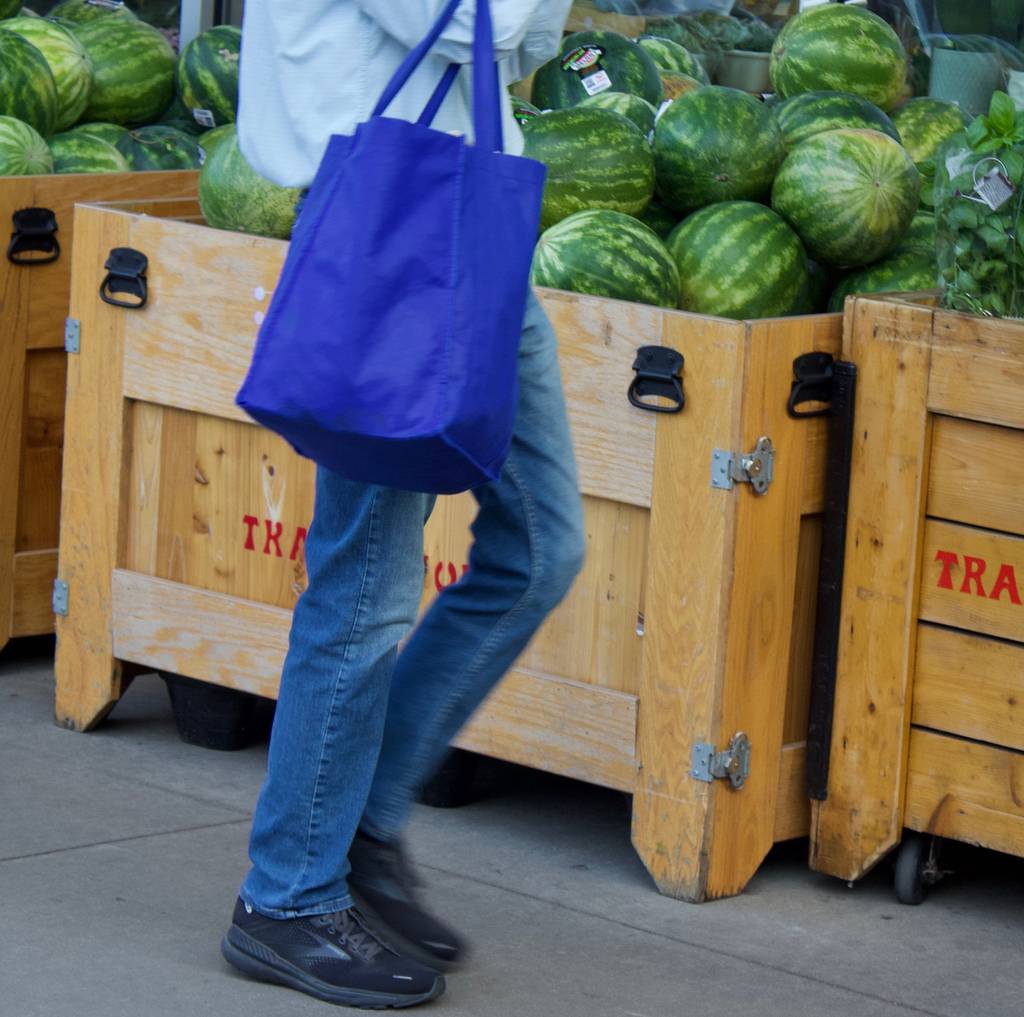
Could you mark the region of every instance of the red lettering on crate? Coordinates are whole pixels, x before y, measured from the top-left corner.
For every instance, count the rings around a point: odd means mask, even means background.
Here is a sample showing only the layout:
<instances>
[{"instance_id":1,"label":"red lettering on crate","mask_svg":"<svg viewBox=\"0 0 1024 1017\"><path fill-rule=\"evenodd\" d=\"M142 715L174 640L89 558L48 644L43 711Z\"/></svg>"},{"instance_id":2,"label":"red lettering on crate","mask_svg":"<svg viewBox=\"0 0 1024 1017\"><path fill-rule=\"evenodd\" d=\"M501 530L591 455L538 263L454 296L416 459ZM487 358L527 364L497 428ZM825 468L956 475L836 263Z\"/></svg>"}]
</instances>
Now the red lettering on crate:
<instances>
[{"instance_id":1,"label":"red lettering on crate","mask_svg":"<svg viewBox=\"0 0 1024 1017\"><path fill-rule=\"evenodd\" d=\"M259 525L259 519L251 515L244 515L243 521L247 528L247 533L244 548L251 551L255 550L254 536L253 535L255 527Z\"/></svg>"},{"instance_id":2,"label":"red lettering on crate","mask_svg":"<svg viewBox=\"0 0 1024 1017\"><path fill-rule=\"evenodd\" d=\"M455 563L448 561L439 561L433 569L433 580L436 591L440 592L447 587L456 583L461 576ZM429 556L424 553L424 571L425 577L429 577L431 573ZM469 565L464 563L461 567L461 575L464 576L469 570Z\"/></svg>"},{"instance_id":3,"label":"red lettering on crate","mask_svg":"<svg viewBox=\"0 0 1024 1017\"><path fill-rule=\"evenodd\" d=\"M964 575L959 589L960 593L989 599L999 602L1006 594L1011 604L1019 607L1023 604L1020 587L1014 566L1007 563L1000 563L996 578L990 592L986 593L983 581L990 564L985 559L964 554L963 559ZM960 567L960 557L956 552L938 550L935 561L942 563L942 567L937 584L940 589L954 590L953 570Z\"/></svg>"},{"instance_id":4,"label":"red lettering on crate","mask_svg":"<svg viewBox=\"0 0 1024 1017\"><path fill-rule=\"evenodd\" d=\"M263 553L269 555L271 546L275 547L275 556L279 558L283 556L280 544L280 538L283 531L283 524L280 522L273 522L270 520L264 520L266 531L266 538L263 549Z\"/></svg>"},{"instance_id":5,"label":"red lettering on crate","mask_svg":"<svg viewBox=\"0 0 1024 1017\"><path fill-rule=\"evenodd\" d=\"M300 553L304 552L305 543L308 532L306 527L297 527L295 536L289 558L290 560L295 561L298 557Z\"/></svg>"},{"instance_id":6,"label":"red lettering on crate","mask_svg":"<svg viewBox=\"0 0 1024 1017\"><path fill-rule=\"evenodd\" d=\"M255 516L247 514L242 517L246 529L244 547L248 551L256 551L255 533L262 523L264 530L264 539L262 550L264 555L280 558L284 557L282 541L285 537L285 527L282 522L266 519L261 520ZM307 527L297 526L291 538L288 557L289 561L296 561L304 557L304 549L308 533Z\"/></svg>"}]
</instances>

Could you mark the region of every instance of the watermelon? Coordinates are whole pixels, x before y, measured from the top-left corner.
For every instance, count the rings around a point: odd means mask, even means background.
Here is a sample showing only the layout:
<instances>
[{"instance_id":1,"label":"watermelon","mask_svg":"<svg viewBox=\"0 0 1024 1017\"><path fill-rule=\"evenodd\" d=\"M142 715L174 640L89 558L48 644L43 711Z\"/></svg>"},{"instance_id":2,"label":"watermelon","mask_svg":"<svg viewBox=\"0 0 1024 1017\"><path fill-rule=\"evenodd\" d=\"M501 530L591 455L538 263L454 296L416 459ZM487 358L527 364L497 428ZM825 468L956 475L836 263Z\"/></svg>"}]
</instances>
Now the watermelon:
<instances>
[{"instance_id":1,"label":"watermelon","mask_svg":"<svg viewBox=\"0 0 1024 1017\"><path fill-rule=\"evenodd\" d=\"M71 173L94 173L129 172L132 168L127 159L111 144L94 136L78 132L73 131L53 136L49 141L50 149L53 155L55 172L64 174Z\"/></svg>"},{"instance_id":2,"label":"watermelon","mask_svg":"<svg viewBox=\"0 0 1024 1017\"><path fill-rule=\"evenodd\" d=\"M48 16L79 24L113 15L134 19L135 15L125 4L116 0L63 0L49 11Z\"/></svg>"},{"instance_id":3,"label":"watermelon","mask_svg":"<svg viewBox=\"0 0 1024 1017\"><path fill-rule=\"evenodd\" d=\"M936 256L937 238L937 221L934 212L923 209L919 209L915 214L908 228L892 253L898 253L917 252L934 260Z\"/></svg>"},{"instance_id":4,"label":"watermelon","mask_svg":"<svg viewBox=\"0 0 1024 1017\"><path fill-rule=\"evenodd\" d=\"M128 134L127 129L120 125L100 122L91 122L77 125L65 134L77 134L91 136L107 142L116 147L121 138Z\"/></svg>"},{"instance_id":5,"label":"watermelon","mask_svg":"<svg viewBox=\"0 0 1024 1017\"><path fill-rule=\"evenodd\" d=\"M539 115L541 111L531 103L521 98L514 95L510 95L510 101L514 118L521 127L525 126L528 121Z\"/></svg>"},{"instance_id":6,"label":"watermelon","mask_svg":"<svg viewBox=\"0 0 1024 1017\"><path fill-rule=\"evenodd\" d=\"M204 133L198 138L198 142L201 152L201 165L211 155L216 147L226 138L232 135L234 128L232 124L227 124Z\"/></svg>"},{"instance_id":7,"label":"watermelon","mask_svg":"<svg viewBox=\"0 0 1024 1017\"><path fill-rule=\"evenodd\" d=\"M781 217L763 205L745 201L730 201L709 206L692 214L675 229L668 240L668 247L678 267L681 281L681 308L699 313L738 319L785 316L801 310L809 287L806 252L798 237Z\"/></svg>"},{"instance_id":8,"label":"watermelon","mask_svg":"<svg viewBox=\"0 0 1024 1017\"><path fill-rule=\"evenodd\" d=\"M0 0L0 19L4 19L11 18L18 14L21 7L21 0Z\"/></svg>"},{"instance_id":9,"label":"watermelon","mask_svg":"<svg viewBox=\"0 0 1024 1017\"><path fill-rule=\"evenodd\" d=\"M911 158L898 142L877 131L847 128L818 134L794 148L781 167L772 190L772 207L790 222L814 258L837 267L855 268L870 264L886 256L899 242L909 226L917 209L922 179Z\"/></svg>"},{"instance_id":10,"label":"watermelon","mask_svg":"<svg viewBox=\"0 0 1024 1017\"><path fill-rule=\"evenodd\" d=\"M203 32L187 44L179 56L177 72L177 92L182 103L200 125L209 129L234 121L237 113L241 32L236 26L222 25Z\"/></svg>"},{"instance_id":11,"label":"watermelon","mask_svg":"<svg viewBox=\"0 0 1024 1017\"><path fill-rule=\"evenodd\" d=\"M72 32L51 21L38 17L21 16L3 22L2 29L16 33L34 45L44 57L54 78L57 96L57 113L55 130L64 130L79 120L85 110L92 85L92 67L88 56Z\"/></svg>"},{"instance_id":12,"label":"watermelon","mask_svg":"<svg viewBox=\"0 0 1024 1017\"><path fill-rule=\"evenodd\" d=\"M705 87L697 78L679 72L669 71L662 71L660 75L663 87L664 99L668 101L673 101L684 95L701 88Z\"/></svg>"},{"instance_id":13,"label":"watermelon","mask_svg":"<svg viewBox=\"0 0 1024 1017\"><path fill-rule=\"evenodd\" d=\"M796 313L805 314L816 314L825 312L828 308L829 301L833 286L832 275L828 269L809 258L807 264L807 284L803 296L798 304Z\"/></svg>"},{"instance_id":14,"label":"watermelon","mask_svg":"<svg viewBox=\"0 0 1024 1017\"><path fill-rule=\"evenodd\" d=\"M52 155L44 139L34 128L12 117L0 115L0 176L20 176L53 173L53 160Z\"/></svg>"},{"instance_id":15,"label":"watermelon","mask_svg":"<svg viewBox=\"0 0 1024 1017\"><path fill-rule=\"evenodd\" d=\"M829 311L842 311L848 295L869 293L901 293L926 291L938 288L939 273L934 256L928 257L917 251L896 252L883 260L846 276L833 291L829 304Z\"/></svg>"},{"instance_id":16,"label":"watermelon","mask_svg":"<svg viewBox=\"0 0 1024 1017\"><path fill-rule=\"evenodd\" d=\"M593 107L610 110L624 116L635 124L646 137L653 130L657 114L657 109L645 100L629 93L611 92L605 92L586 98L579 105L583 107Z\"/></svg>"},{"instance_id":17,"label":"watermelon","mask_svg":"<svg viewBox=\"0 0 1024 1017\"><path fill-rule=\"evenodd\" d=\"M58 113L58 94L52 73L41 51L20 35L0 28L0 115L13 117L27 123L45 137L53 132Z\"/></svg>"},{"instance_id":18,"label":"watermelon","mask_svg":"<svg viewBox=\"0 0 1024 1017\"><path fill-rule=\"evenodd\" d=\"M536 71L532 88L532 101L539 109L562 109L576 105L589 95L604 91L630 92L657 106L662 100L662 87L657 66L652 58L636 43L617 33L604 31L585 31L573 34L564 40L560 54Z\"/></svg>"},{"instance_id":19,"label":"watermelon","mask_svg":"<svg viewBox=\"0 0 1024 1017\"><path fill-rule=\"evenodd\" d=\"M637 219L649 227L663 239L667 239L670 234L679 223L679 217L656 200L652 200L644 210L636 215Z\"/></svg>"},{"instance_id":20,"label":"watermelon","mask_svg":"<svg viewBox=\"0 0 1024 1017\"><path fill-rule=\"evenodd\" d=\"M792 148L811 137L829 130L847 127L874 129L886 134L897 141L901 140L899 132L888 115L872 103L860 96L838 92L808 92L785 100L774 107L775 115L788 149Z\"/></svg>"},{"instance_id":21,"label":"watermelon","mask_svg":"<svg viewBox=\"0 0 1024 1017\"><path fill-rule=\"evenodd\" d=\"M907 72L907 55L895 31L880 17L862 8L840 4L826 4L806 10L789 20L776 40L772 50L770 70L773 87L784 99L807 92L830 90L860 95L886 111L891 110L905 91Z\"/></svg>"},{"instance_id":22,"label":"watermelon","mask_svg":"<svg viewBox=\"0 0 1024 1017\"><path fill-rule=\"evenodd\" d=\"M126 124L146 123L158 117L169 104L173 96L176 59L174 51L161 33L138 19L118 17L102 17L77 26L74 33L90 57L94 70L93 87L85 114L86 119Z\"/></svg>"},{"instance_id":23,"label":"watermelon","mask_svg":"<svg viewBox=\"0 0 1024 1017\"><path fill-rule=\"evenodd\" d=\"M775 174L785 155L783 138L770 109L750 95L734 89L712 86L688 94L672 103L659 118L655 130L654 145L658 192L664 203L676 212L685 213L704 206L728 200L764 198L769 193Z\"/></svg>"},{"instance_id":24,"label":"watermelon","mask_svg":"<svg viewBox=\"0 0 1024 1017\"><path fill-rule=\"evenodd\" d=\"M654 160L650 145L638 127L624 116L609 110L580 106L572 109L554 110L534 119L526 128L524 155L547 164L548 174L542 209L542 228L546 229L571 214L585 209L604 208L632 215L644 209L653 195L655 178Z\"/></svg>"},{"instance_id":25,"label":"watermelon","mask_svg":"<svg viewBox=\"0 0 1024 1017\"><path fill-rule=\"evenodd\" d=\"M660 70L676 71L697 79L704 85L711 84L706 69L700 60L679 44L669 39L652 36L641 36L637 41L638 45L650 55Z\"/></svg>"},{"instance_id":26,"label":"watermelon","mask_svg":"<svg viewBox=\"0 0 1024 1017\"><path fill-rule=\"evenodd\" d=\"M900 132L902 143L915 162L920 165L931 160L944 142L967 126L967 119L956 104L933 98L916 98L906 103L893 113L893 121Z\"/></svg>"},{"instance_id":27,"label":"watermelon","mask_svg":"<svg viewBox=\"0 0 1024 1017\"><path fill-rule=\"evenodd\" d=\"M578 212L566 218L546 231L537 243L530 281L535 285L666 307L677 307L679 295L679 277L676 266L659 237L649 228L631 217L615 211L598 209Z\"/></svg>"},{"instance_id":28,"label":"watermelon","mask_svg":"<svg viewBox=\"0 0 1024 1017\"><path fill-rule=\"evenodd\" d=\"M707 42L706 38L696 32L683 19L648 19L646 23L647 35L672 41L693 54L702 53L705 49Z\"/></svg>"},{"instance_id":29,"label":"watermelon","mask_svg":"<svg viewBox=\"0 0 1024 1017\"><path fill-rule=\"evenodd\" d=\"M176 92L170 104L160 115L156 123L173 127L183 132L197 137L209 130L196 122L191 110L185 108Z\"/></svg>"},{"instance_id":30,"label":"watermelon","mask_svg":"<svg viewBox=\"0 0 1024 1017\"><path fill-rule=\"evenodd\" d=\"M129 162L133 170L142 171L185 169L197 169L201 166L203 159L198 139L167 125L150 125L127 133L120 138L116 147Z\"/></svg>"},{"instance_id":31,"label":"watermelon","mask_svg":"<svg viewBox=\"0 0 1024 1017\"><path fill-rule=\"evenodd\" d=\"M211 227L283 239L289 238L295 219L295 208L301 192L299 188L283 188L258 175L245 159L238 145L237 132L232 124L227 135L218 142L204 164L199 179L199 201L205 220Z\"/></svg>"}]
</instances>

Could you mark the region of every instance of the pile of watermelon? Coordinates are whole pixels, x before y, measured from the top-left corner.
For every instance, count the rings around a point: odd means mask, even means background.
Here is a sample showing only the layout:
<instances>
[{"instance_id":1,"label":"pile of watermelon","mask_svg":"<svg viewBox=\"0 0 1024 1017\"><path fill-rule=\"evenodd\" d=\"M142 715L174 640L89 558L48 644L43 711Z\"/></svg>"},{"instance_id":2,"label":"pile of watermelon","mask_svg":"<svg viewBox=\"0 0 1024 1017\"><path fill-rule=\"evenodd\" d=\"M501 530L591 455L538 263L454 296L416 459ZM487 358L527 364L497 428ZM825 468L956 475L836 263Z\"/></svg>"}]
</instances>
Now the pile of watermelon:
<instances>
[{"instance_id":1,"label":"pile of watermelon","mask_svg":"<svg viewBox=\"0 0 1024 1017\"><path fill-rule=\"evenodd\" d=\"M56 173L98 173L199 168L204 162L207 133L234 121L237 107L240 32L236 27L220 26L198 36L178 55L165 35L116 0L61 0L45 18L1 1L0 51L0 175Z\"/></svg>"},{"instance_id":2,"label":"pile of watermelon","mask_svg":"<svg viewBox=\"0 0 1024 1017\"><path fill-rule=\"evenodd\" d=\"M516 99L527 155L547 164L549 174L533 277L535 284L733 318L772 317L839 309L848 293L932 289L937 281L933 217L922 203L923 182L944 142L967 126L957 106L932 99L910 99L907 56L896 33L885 21L861 7L827 3L793 17L773 41L770 66L775 95L764 98L711 84L703 62L661 21L661 34L632 40L610 32L581 32L565 39L560 55L536 72L529 111Z\"/></svg>"}]
</instances>

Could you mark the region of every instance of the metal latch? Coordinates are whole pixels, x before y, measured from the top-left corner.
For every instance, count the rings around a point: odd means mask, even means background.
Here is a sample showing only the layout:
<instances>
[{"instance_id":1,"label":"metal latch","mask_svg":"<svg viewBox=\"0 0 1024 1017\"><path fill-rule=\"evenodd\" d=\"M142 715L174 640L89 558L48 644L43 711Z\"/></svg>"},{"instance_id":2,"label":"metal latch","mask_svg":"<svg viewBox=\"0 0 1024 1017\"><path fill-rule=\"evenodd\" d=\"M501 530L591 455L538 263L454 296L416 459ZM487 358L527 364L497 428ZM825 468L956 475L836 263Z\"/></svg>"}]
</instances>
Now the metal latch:
<instances>
[{"instance_id":1,"label":"metal latch","mask_svg":"<svg viewBox=\"0 0 1024 1017\"><path fill-rule=\"evenodd\" d=\"M717 779L728 779L734 789L741 789L749 776L751 747L748 736L742 732L736 734L731 740L727 749L721 752L716 751L715 746L707 743L697 743L693 748L691 776L698 780L709 783Z\"/></svg>"},{"instance_id":2,"label":"metal latch","mask_svg":"<svg viewBox=\"0 0 1024 1017\"><path fill-rule=\"evenodd\" d=\"M65 319L64 342L64 348L67 353L79 353L80 349L80 341L81 325L79 320L69 317Z\"/></svg>"},{"instance_id":3,"label":"metal latch","mask_svg":"<svg viewBox=\"0 0 1024 1017\"><path fill-rule=\"evenodd\" d=\"M55 615L68 616L68 605L69 587L67 582L58 579L54 581L52 597L52 610Z\"/></svg>"},{"instance_id":4,"label":"metal latch","mask_svg":"<svg viewBox=\"0 0 1024 1017\"><path fill-rule=\"evenodd\" d=\"M716 489L731 490L735 483L750 483L756 495L762 495L766 492L774 477L775 449L769 437L761 437L750 454L735 453L717 449L713 452L711 472L711 486Z\"/></svg>"}]
</instances>

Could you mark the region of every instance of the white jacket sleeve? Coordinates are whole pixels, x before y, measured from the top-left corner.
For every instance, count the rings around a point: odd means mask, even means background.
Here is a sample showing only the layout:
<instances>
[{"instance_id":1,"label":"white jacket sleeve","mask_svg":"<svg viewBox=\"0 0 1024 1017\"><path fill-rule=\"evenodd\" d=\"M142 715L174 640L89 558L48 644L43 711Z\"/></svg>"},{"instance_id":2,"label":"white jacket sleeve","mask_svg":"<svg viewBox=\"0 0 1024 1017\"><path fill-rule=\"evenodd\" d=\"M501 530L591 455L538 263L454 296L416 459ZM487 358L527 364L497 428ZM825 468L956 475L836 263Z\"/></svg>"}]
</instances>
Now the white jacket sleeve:
<instances>
[{"instance_id":1,"label":"white jacket sleeve","mask_svg":"<svg viewBox=\"0 0 1024 1017\"><path fill-rule=\"evenodd\" d=\"M555 54L572 0L491 0L491 7L496 55L498 60L514 59L517 69L523 76ZM389 35L411 49L422 40L443 10L447 0L358 0L359 7ZM464 0L432 52L455 63L471 63L476 0Z\"/></svg>"}]
</instances>

